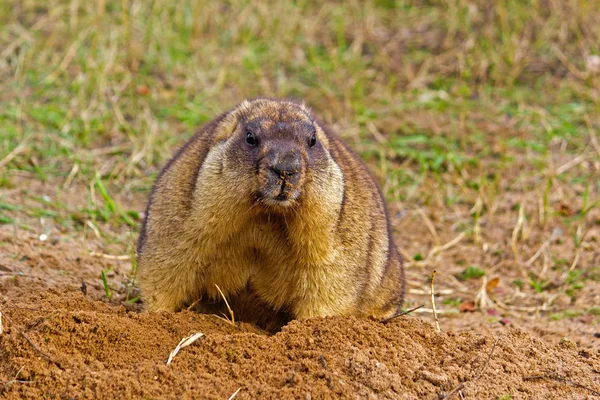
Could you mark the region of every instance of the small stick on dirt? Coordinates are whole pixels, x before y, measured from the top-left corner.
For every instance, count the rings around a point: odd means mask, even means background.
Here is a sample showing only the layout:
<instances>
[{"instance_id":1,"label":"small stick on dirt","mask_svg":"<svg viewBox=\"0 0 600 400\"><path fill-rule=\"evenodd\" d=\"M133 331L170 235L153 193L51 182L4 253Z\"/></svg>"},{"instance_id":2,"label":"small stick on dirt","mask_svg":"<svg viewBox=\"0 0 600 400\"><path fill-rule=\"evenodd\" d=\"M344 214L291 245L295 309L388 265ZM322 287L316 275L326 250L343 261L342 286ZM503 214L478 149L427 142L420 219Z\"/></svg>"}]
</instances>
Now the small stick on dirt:
<instances>
[{"instance_id":1,"label":"small stick on dirt","mask_svg":"<svg viewBox=\"0 0 600 400\"><path fill-rule=\"evenodd\" d=\"M520 232L522 236L523 227L525 220L524 209L522 204L519 204L518 218L515 226L512 233L511 240L511 248L514 255L518 257L518 252L517 245L519 234Z\"/></svg>"},{"instance_id":2,"label":"small stick on dirt","mask_svg":"<svg viewBox=\"0 0 600 400\"><path fill-rule=\"evenodd\" d=\"M459 235L450 241L443 245L433 247L429 252L427 256L423 261L414 264L424 266L429 264L435 256L449 249L461 241L466 235L463 231Z\"/></svg>"},{"instance_id":3,"label":"small stick on dirt","mask_svg":"<svg viewBox=\"0 0 600 400\"><path fill-rule=\"evenodd\" d=\"M578 68L570 61L568 56L564 54L562 50L557 47L556 45L552 45L552 49L557 57L564 66L572 75L581 80L585 81L588 77L590 73L589 71L583 72Z\"/></svg>"},{"instance_id":4,"label":"small stick on dirt","mask_svg":"<svg viewBox=\"0 0 600 400\"><path fill-rule=\"evenodd\" d=\"M323 354L321 354L319 358L321 363L324 368L328 373L328 381L330 390L335 390L335 388L331 374L331 373L328 367Z\"/></svg>"},{"instance_id":5,"label":"small stick on dirt","mask_svg":"<svg viewBox=\"0 0 600 400\"><path fill-rule=\"evenodd\" d=\"M130 260L132 256L128 255L113 255L96 252L90 252L89 254L90 256L112 260Z\"/></svg>"},{"instance_id":6,"label":"small stick on dirt","mask_svg":"<svg viewBox=\"0 0 600 400\"><path fill-rule=\"evenodd\" d=\"M431 278L431 298L433 313L435 324L435 328L436 332L440 332L441 331L439 325L439 323L435 306L434 291L434 282L435 276L438 272L435 270L433 270Z\"/></svg>"},{"instance_id":7,"label":"small stick on dirt","mask_svg":"<svg viewBox=\"0 0 600 400\"><path fill-rule=\"evenodd\" d=\"M201 298L199 298L192 303L187 308L188 311L192 310L201 300Z\"/></svg>"},{"instance_id":8,"label":"small stick on dirt","mask_svg":"<svg viewBox=\"0 0 600 400\"><path fill-rule=\"evenodd\" d=\"M14 273L0 273L0 276L6 276L17 277L34 278L38 278L38 277L31 275L27 275L20 272L16 272Z\"/></svg>"},{"instance_id":9,"label":"small stick on dirt","mask_svg":"<svg viewBox=\"0 0 600 400\"><path fill-rule=\"evenodd\" d=\"M92 230L97 238L101 240L102 238L99 230L92 221L88 220L86 223Z\"/></svg>"},{"instance_id":10,"label":"small stick on dirt","mask_svg":"<svg viewBox=\"0 0 600 400\"><path fill-rule=\"evenodd\" d=\"M231 400L235 398L242 388L241 386L240 388L239 388L230 396L228 400Z\"/></svg>"},{"instance_id":11,"label":"small stick on dirt","mask_svg":"<svg viewBox=\"0 0 600 400\"><path fill-rule=\"evenodd\" d=\"M2 318L2 314L0 311L0 336L3 333L4 329L3 330Z\"/></svg>"},{"instance_id":12,"label":"small stick on dirt","mask_svg":"<svg viewBox=\"0 0 600 400\"><path fill-rule=\"evenodd\" d=\"M28 136L16 147L10 152L1 160L0 161L0 170L10 162L14 158L20 153L27 148L27 143L31 140L32 136Z\"/></svg>"},{"instance_id":13,"label":"small stick on dirt","mask_svg":"<svg viewBox=\"0 0 600 400\"><path fill-rule=\"evenodd\" d=\"M15 324L8 316L4 315L4 319L9 322L22 337L40 354L49 361L54 364L60 369L63 370L62 365L47 354L38 348Z\"/></svg>"},{"instance_id":14,"label":"small stick on dirt","mask_svg":"<svg viewBox=\"0 0 600 400\"><path fill-rule=\"evenodd\" d=\"M578 263L580 257L579 248L577 248L576 251L574 259L572 264L571 265L569 269L569 272L571 272L574 270Z\"/></svg>"},{"instance_id":15,"label":"small stick on dirt","mask_svg":"<svg viewBox=\"0 0 600 400\"><path fill-rule=\"evenodd\" d=\"M226 298L224 294L217 284L214 284L221 295L227 307L231 317L231 323L235 328L235 324L234 313L232 309L231 309Z\"/></svg>"},{"instance_id":16,"label":"small stick on dirt","mask_svg":"<svg viewBox=\"0 0 600 400\"><path fill-rule=\"evenodd\" d=\"M481 214L483 206L483 199L480 190L480 193L476 200L475 206L473 207L475 216L474 237L474 241L477 245L481 243Z\"/></svg>"},{"instance_id":17,"label":"small stick on dirt","mask_svg":"<svg viewBox=\"0 0 600 400\"><path fill-rule=\"evenodd\" d=\"M1 394L11 385L15 383L30 384L34 382L30 381L22 380L17 380L15 379L5 383L0 390L0 394Z\"/></svg>"},{"instance_id":18,"label":"small stick on dirt","mask_svg":"<svg viewBox=\"0 0 600 400\"><path fill-rule=\"evenodd\" d=\"M544 241L536 253L528 260L524 263L528 266L531 266L544 251L551 243L551 242L556 239L561 235L555 230L548 239Z\"/></svg>"},{"instance_id":19,"label":"small stick on dirt","mask_svg":"<svg viewBox=\"0 0 600 400\"><path fill-rule=\"evenodd\" d=\"M479 306L480 309L486 310L492 306L494 302L490 297L487 289L488 283L487 276L483 275L481 288L477 291L475 300L475 304Z\"/></svg>"},{"instance_id":20,"label":"small stick on dirt","mask_svg":"<svg viewBox=\"0 0 600 400\"><path fill-rule=\"evenodd\" d=\"M600 396L600 391L595 390L578 383L565 378L559 376L555 374L549 374L547 375L541 375L527 376L523 377L523 380L528 380L545 379L554 380L563 383L571 385L575 387L580 388L586 390L595 396Z\"/></svg>"},{"instance_id":21,"label":"small stick on dirt","mask_svg":"<svg viewBox=\"0 0 600 400\"><path fill-rule=\"evenodd\" d=\"M68 176L63 185L64 190L65 189L68 189L70 186L76 174L78 173L79 169L79 164L75 162Z\"/></svg>"},{"instance_id":22,"label":"small stick on dirt","mask_svg":"<svg viewBox=\"0 0 600 400\"><path fill-rule=\"evenodd\" d=\"M381 321L381 323L385 323L384 324L394 319L398 318L402 316L407 315L423 307L424 307L424 305L420 305L418 306L408 310L401 313L388 318Z\"/></svg>"},{"instance_id":23,"label":"small stick on dirt","mask_svg":"<svg viewBox=\"0 0 600 400\"><path fill-rule=\"evenodd\" d=\"M587 150L587 146L582 153L581 153L573 159L563 165L557 169L555 173L556 175L560 175L565 172L569 169L581 163L586 160L586 158L585 154Z\"/></svg>"},{"instance_id":24,"label":"small stick on dirt","mask_svg":"<svg viewBox=\"0 0 600 400\"><path fill-rule=\"evenodd\" d=\"M472 380L467 383L474 383L478 381L486 370L488 366L494 351L496 347L502 336L498 336L492 348L489 353L486 361L483 367L477 376ZM468 382L463 382L458 385L449 393L441 400L447 400L451 398L454 394L461 390L465 388L465 383Z\"/></svg>"},{"instance_id":25,"label":"small stick on dirt","mask_svg":"<svg viewBox=\"0 0 600 400\"><path fill-rule=\"evenodd\" d=\"M455 315L458 314L459 310L458 308L451 308L446 310L437 310L436 308L436 312L438 315L451 314ZM433 314L433 309L431 308L427 308L423 307L415 311L415 313L420 314L425 314L425 313L429 314Z\"/></svg>"},{"instance_id":26,"label":"small stick on dirt","mask_svg":"<svg viewBox=\"0 0 600 400\"><path fill-rule=\"evenodd\" d=\"M15 383L19 383L28 384L33 383L32 381L20 380L17 379L24 367L23 365L16 374L14 379L5 383L0 389L0 394L2 394L6 388Z\"/></svg>"},{"instance_id":27,"label":"small stick on dirt","mask_svg":"<svg viewBox=\"0 0 600 400\"><path fill-rule=\"evenodd\" d=\"M168 359L166 365L169 365L172 361L175 356L181 349L188 346L204 335L204 334L199 332L190 336L184 337L170 354Z\"/></svg>"}]
</instances>

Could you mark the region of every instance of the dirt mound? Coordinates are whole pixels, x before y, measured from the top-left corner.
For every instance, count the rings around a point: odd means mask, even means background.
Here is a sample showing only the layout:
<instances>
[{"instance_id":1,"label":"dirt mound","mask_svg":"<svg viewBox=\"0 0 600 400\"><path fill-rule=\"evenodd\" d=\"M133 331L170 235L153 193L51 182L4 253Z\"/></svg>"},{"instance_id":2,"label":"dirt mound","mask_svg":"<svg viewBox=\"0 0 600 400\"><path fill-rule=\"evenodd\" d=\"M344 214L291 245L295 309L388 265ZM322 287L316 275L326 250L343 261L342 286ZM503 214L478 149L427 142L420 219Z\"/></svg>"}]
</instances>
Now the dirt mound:
<instances>
[{"instance_id":1,"label":"dirt mound","mask_svg":"<svg viewBox=\"0 0 600 400\"><path fill-rule=\"evenodd\" d=\"M4 332L0 337L0 377L2 395L7 398L228 398L239 389L236 398L442 398L460 385L463 396L474 398L590 398L600 395L600 354L578 348L574 343L566 341L557 346L551 346L519 330L508 328L497 337L469 333L435 332L430 325L414 317L406 316L385 324L365 319L331 318L292 322L275 335L270 336L247 324L234 327L215 316L187 312L173 313L142 313L111 305L82 294L77 287L30 291L25 291L19 285L5 285L8 295L1 305L4 315ZM180 352L168 367L165 361L181 339L197 331L206 335Z\"/></svg>"}]
</instances>

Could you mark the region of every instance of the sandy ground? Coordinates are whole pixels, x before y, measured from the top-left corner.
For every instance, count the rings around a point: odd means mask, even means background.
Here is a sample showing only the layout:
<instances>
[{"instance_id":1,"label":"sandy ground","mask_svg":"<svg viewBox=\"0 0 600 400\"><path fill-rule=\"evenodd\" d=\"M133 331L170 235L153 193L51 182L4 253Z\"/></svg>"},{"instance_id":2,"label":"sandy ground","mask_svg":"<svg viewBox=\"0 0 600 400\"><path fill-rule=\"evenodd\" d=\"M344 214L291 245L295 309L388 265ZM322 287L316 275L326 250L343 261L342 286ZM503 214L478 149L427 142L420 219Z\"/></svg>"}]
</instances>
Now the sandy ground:
<instances>
[{"instance_id":1,"label":"sandy ground","mask_svg":"<svg viewBox=\"0 0 600 400\"><path fill-rule=\"evenodd\" d=\"M131 265L128 260L116 260L89 254L102 242L85 236L57 239L50 228L48 241L12 226L4 226L0 232L2 251L0 255L0 307L4 331L0 336L0 396L7 398L201 398L227 399L235 394L236 398L366 398L433 399L452 398L529 399L600 398L600 359L598 325L583 316L555 321L512 309L495 307L470 309L467 299L460 306L463 312L446 312L450 307L442 304L445 292L454 296L461 291L442 272L437 279L441 332L435 332L430 314L416 312L386 323L366 319L334 318L294 321L274 335L269 335L250 325L242 323L235 326L214 315L200 315L188 311L177 313L146 313L140 304L125 304L125 281ZM427 275L419 265L408 265L408 305L423 305L428 309ZM205 335L177 354L170 365L165 365L170 354L182 338L199 332ZM115 292L112 299L107 299L99 277L100 271L110 269L108 279ZM509 302L502 295L503 283L488 293ZM409 219L397 224L412 224Z\"/></svg>"},{"instance_id":2,"label":"sandy ground","mask_svg":"<svg viewBox=\"0 0 600 400\"><path fill-rule=\"evenodd\" d=\"M49 290L44 283L19 278L2 287L7 295L3 302L5 332L1 336L0 369L3 397L15 398L228 398L237 391L237 398L403 398L443 398L454 391L455 398L538 398L542 399L593 398L600 395L600 356L567 340L551 345L519 329L507 327L493 334L444 332L436 333L430 324L412 316L405 316L386 324L365 319L326 318L292 322L275 335L267 335L246 323L235 327L214 316L184 312L172 314L141 313L95 299L94 293L85 295L76 287L63 285ZM175 356L171 364L165 365L169 355L181 338L200 331L205 335Z\"/></svg>"}]
</instances>

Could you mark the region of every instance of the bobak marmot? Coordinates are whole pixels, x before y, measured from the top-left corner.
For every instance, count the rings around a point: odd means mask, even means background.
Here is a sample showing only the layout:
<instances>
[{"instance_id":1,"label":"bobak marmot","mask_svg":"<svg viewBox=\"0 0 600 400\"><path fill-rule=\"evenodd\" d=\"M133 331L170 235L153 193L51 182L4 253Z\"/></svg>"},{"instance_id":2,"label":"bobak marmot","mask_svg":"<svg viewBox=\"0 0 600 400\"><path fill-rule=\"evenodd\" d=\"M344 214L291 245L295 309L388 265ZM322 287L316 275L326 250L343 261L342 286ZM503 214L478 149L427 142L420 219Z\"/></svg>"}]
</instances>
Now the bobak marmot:
<instances>
[{"instance_id":1,"label":"bobak marmot","mask_svg":"<svg viewBox=\"0 0 600 400\"><path fill-rule=\"evenodd\" d=\"M221 296L215 285L219 286L238 319L256 323L266 329L275 330L291 318L339 315L369 316L382 319L398 314L403 300L404 278L401 259L393 242L384 199L375 181L359 158L335 135L316 119L304 104L283 100L258 99L244 102L218 117L188 141L167 164L159 176L149 200L138 244L138 278L142 296L150 310L179 310L195 303L200 312L222 312Z\"/></svg>"}]
</instances>

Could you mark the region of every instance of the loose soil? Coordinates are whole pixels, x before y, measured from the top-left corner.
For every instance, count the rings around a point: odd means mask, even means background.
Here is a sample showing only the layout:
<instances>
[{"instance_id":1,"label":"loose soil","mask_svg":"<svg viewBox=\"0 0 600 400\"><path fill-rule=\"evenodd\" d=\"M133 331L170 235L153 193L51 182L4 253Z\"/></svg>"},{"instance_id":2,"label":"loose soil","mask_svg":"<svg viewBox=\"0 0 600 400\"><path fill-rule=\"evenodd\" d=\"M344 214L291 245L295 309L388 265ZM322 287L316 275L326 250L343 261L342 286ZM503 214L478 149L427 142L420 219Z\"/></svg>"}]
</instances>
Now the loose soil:
<instances>
[{"instance_id":1,"label":"loose soil","mask_svg":"<svg viewBox=\"0 0 600 400\"><path fill-rule=\"evenodd\" d=\"M54 398L228 398L240 388L236 398L331 398L340 396L348 398L442 398L460 385L462 395L468 398L496 398L510 394L514 398L594 398L600 388L600 358L597 352L586 350L567 340L558 345L551 345L518 329L507 328L493 335L445 331L437 334L430 324L412 316L405 316L385 324L367 319L329 318L292 322L272 337L243 322L235 327L214 316L196 314L188 311L177 313L146 313L107 304L71 285L46 290L41 282L32 283L20 278L4 287L9 296L3 303L5 331L1 337L1 375L4 397ZM180 352L167 367L166 360L181 338L200 331L206 335Z\"/></svg>"},{"instance_id":2,"label":"loose soil","mask_svg":"<svg viewBox=\"0 0 600 400\"><path fill-rule=\"evenodd\" d=\"M0 336L0 397L11 398L201 398L227 399L235 393L237 398L334 398L431 399L452 398L529 399L600 398L600 354L595 323L552 321L476 307L475 311L456 315L443 313L448 308L440 304L442 332L436 332L428 315L415 312L386 323L366 319L346 318L328 318L293 321L276 334L270 335L249 324L238 323L234 326L219 316L198 314L187 311L176 313L145 313L140 303L125 303L124 281L130 270L130 261L112 259L90 254L90 250L111 249L91 234L58 239L50 228L48 240L43 241L29 232L4 225L0 233L3 250L0 254L0 307L4 331ZM428 275L414 265L408 268L409 304L413 305L428 297L415 288L426 282ZM178 353L170 365L165 365L169 355L182 338L201 331L204 336ZM110 269L107 279L113 290L109 301L99 278L100 271ZM449 291L443 272L438 278L437 291Z\"/></svg>"}]
</instances>

